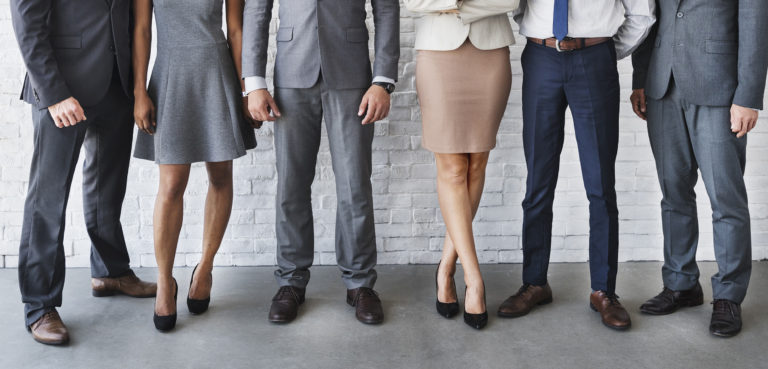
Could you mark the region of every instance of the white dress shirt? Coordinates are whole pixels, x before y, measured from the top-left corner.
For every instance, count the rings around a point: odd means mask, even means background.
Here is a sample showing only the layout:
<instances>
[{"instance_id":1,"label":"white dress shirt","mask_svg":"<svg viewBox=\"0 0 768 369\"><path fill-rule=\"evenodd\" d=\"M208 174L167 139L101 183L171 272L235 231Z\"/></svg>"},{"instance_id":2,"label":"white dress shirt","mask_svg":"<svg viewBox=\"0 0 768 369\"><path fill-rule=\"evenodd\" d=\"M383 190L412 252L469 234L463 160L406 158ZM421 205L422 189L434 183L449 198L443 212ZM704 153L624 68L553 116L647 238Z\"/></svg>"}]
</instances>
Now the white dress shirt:
<instances>
[{"instance_id":1,"label":"white dress shirt","mask_svg":"<svg viewBox=\"0 0 768 369\"><path fill-rule=\"evenodd\" d=\"M647 36L656 20L655 13L655 0L569 0L568 37L579 38L613 37L616 43L617 58L621 59L630 55L642 42ZM520 26L520 34L524 36L542 39L554 37L553 30L554 0L520 0L520 6L514 13L514 19Z\"/></svg>"}]
</instances>

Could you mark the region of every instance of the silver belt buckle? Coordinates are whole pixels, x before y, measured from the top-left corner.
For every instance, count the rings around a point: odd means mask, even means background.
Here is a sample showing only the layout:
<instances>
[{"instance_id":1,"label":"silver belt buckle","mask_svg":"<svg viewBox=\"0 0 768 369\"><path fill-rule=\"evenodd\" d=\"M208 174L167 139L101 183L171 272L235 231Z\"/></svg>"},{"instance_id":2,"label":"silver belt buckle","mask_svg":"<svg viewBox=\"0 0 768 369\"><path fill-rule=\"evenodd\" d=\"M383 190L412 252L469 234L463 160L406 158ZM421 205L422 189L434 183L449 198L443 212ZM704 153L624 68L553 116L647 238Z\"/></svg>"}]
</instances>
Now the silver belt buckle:
<instances>
[{"instance_id":1,"label":"silver belt buckle","mask_svg":"<svg viewBox=\"0 0 768 369\"><path fill-rule=\"evenodd\" d=\"M560 44L560 42L563 40L557 40L556 38L556 44L555 42L556 50L559 52L571 51L569 50L565 50L561 49Z\"/></svg>"},{"instance_id":2,"label":"silver belt buckle","mask_svg":"<svg viewBox=\"0 0 768 369\"><path fill-rule=\"evenodd\" d=\"M567 37L561 40L555 39L555 50L560 53L570 51L574 51L572 50L564 50L560 48L560 42L567 40L572 40L572 38Z\"/></svg>"}]
</instances>

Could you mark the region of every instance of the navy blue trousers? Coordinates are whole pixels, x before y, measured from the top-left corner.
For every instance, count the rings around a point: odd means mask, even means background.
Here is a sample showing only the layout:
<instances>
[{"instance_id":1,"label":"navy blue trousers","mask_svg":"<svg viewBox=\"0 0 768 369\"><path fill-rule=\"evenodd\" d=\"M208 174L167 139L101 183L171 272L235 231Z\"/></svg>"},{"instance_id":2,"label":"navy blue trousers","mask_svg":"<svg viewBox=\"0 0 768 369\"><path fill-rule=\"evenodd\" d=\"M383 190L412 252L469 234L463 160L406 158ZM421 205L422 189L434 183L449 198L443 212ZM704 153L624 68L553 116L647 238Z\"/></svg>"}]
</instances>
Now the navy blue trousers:
<instances>
[{"instance_id":1,"label":"navy blue trousers","mask_svg":"<svg viewBox=\"0 0 768 369\"><path fill-rule=\"evenodd\" d=\"M615 45L610 41L580 50L562 53L550 48L529 42L521 56L524 74L523 89L523 140L528 172L523 207L524 213L522 238L524 259L523 280L524 284L541 285L546 284L551 245L553 214L552 210L564 137L565 109L571 107L583 179L589 204L589 251L591 282L592 289L614 293L617 270L618 248L618 214L615 189L615 163L618 145L620 92Z\"/></svg>"}]
</instances>

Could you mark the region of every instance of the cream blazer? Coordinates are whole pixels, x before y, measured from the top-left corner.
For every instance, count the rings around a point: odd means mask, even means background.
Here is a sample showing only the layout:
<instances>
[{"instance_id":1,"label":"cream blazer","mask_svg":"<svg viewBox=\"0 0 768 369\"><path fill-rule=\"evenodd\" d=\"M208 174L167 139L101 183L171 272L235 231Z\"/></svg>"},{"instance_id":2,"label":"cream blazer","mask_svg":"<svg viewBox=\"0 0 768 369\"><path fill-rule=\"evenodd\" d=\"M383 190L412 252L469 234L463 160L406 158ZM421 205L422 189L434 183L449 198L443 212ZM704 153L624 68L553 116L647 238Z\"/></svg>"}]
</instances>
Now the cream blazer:
<instances>
[{"instance_id":1,"label":"cream blazer","mask_svg":"<svg viewBox=\"0 0 768 369\"><path fill-rule=\"evenodd\" d=\"M511 45L515 43L513 32L507 13L516 10L520 0L404 0L405 7L412 12L424 14L417 23L415 49L445 51L458 49L468 38L476 48L483 50L495 49ZM448 13L440 14L439 11L458 10L459 14Z\"/></svg>"}]
</instances>

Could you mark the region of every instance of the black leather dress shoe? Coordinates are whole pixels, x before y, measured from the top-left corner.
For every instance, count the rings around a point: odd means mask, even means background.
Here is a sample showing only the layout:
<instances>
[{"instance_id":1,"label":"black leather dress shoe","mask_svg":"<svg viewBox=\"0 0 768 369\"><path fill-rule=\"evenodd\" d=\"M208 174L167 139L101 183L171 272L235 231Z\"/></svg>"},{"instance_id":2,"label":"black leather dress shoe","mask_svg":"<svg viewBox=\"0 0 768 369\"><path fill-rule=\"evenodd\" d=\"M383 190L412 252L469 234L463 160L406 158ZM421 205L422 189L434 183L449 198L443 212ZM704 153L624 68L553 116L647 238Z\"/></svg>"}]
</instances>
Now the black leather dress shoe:
<instances>
[{"instance_id":1,"label":"black leather dress shoe","mask_svg":"<svg viewBox=\"0 0 768 369\"><path fill-rule=\"evenodd\" d=\"M722 299L718 299L713 302L713 311L710 326L710 333L716 336L723 337L732 337L738 334L741 330L742 326L741 311L740 304L734 302L729 300Z\"/></svg>"},{"instance_id":2,"label":"black leather dress shoe","mask_svg":"<svg viewBox=\"0 0 768 369\"><path fill-rule=\"evenodd\" d=\"M269 313L269 321L273 323L287 323L293 321L297 316L299 307L305 300L305 289L291 286L281 286L273 298L271 307Z\"/></svg>"},{"instance_id":3,"label":"black leather dress shoe","mask_svg":"<svg viewBox=\"0 0 768 369\"><path fill-rule=\"evenodd\" d=\"M347 290L347 296L346 300L349 305L355 307L355 314L357 319L364 324L379 324L383 322L384 317L382 305L377 293L373 289L365 287Z\"/></svg>"},{"instance_id":4,"label":"black leather dress shoe","mask_svg":"<svg viewBox=\"0 0 768 369\"><path fill-rule=\"evenodd\" d=\"M665 287L661 293L643 304L639 310L643 313L653 315L664 315L673 313L682 307L691 307L703 304L703 293L701 285L697 282L693 289L681 291L675 291Z\"/></svg>"}]
</instances>

